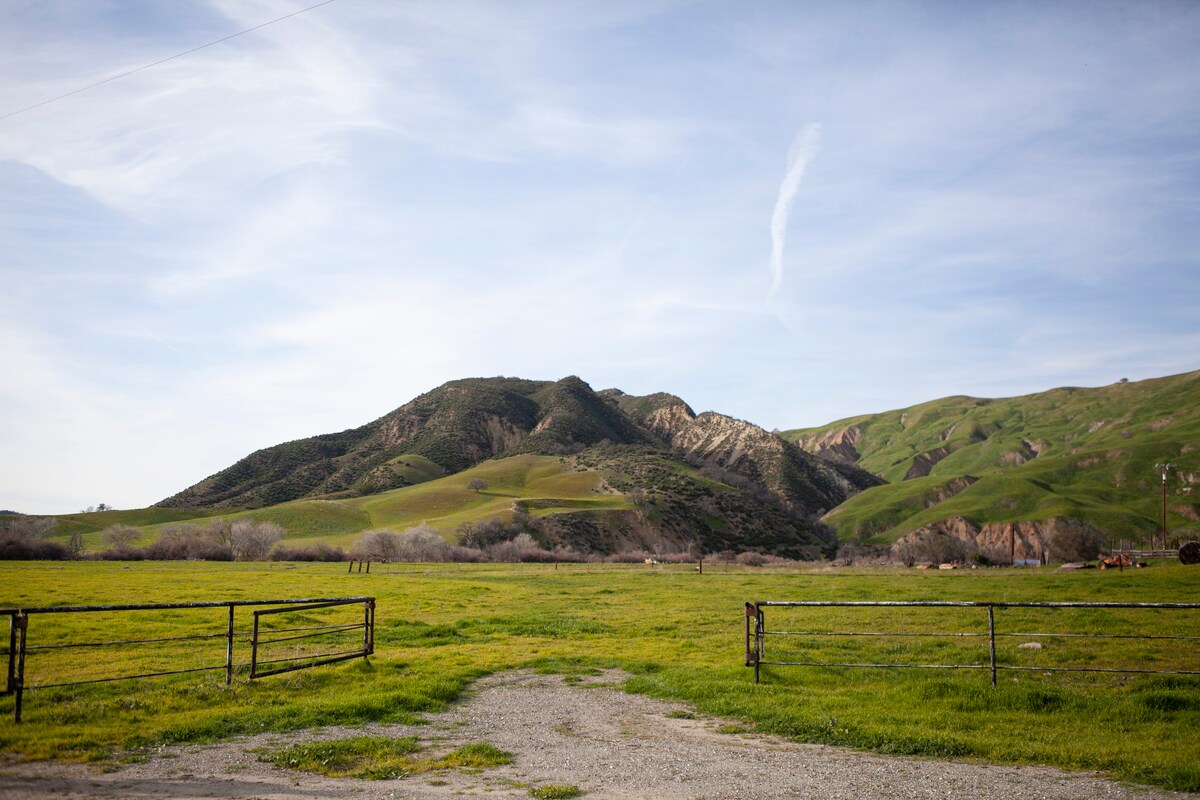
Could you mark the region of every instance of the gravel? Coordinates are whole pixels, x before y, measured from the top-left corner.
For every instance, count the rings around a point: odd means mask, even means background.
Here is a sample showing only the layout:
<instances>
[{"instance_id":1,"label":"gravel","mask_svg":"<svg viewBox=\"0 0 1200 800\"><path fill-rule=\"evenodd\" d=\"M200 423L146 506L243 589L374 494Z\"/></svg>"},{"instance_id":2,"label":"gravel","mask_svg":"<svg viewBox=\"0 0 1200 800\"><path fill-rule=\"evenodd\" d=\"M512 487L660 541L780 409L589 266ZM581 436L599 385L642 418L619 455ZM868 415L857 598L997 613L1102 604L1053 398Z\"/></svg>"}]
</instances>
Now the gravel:
<instances>
[{"instance_id":1,"label":"gravel","mask_svg":"<svg viewBox=\"0 0 1200 800\"><path fill-rule=\"evenodd\" d=\"M731 800L743 798L819 798L823 800L907 800L978 797L994 800L1080 800L1185 798L1189 795L1113 782L1091 773L871 755L832 747L796 744L765 736L729 732L725 721L693 714L685 707L619 691L627 676L616 671L579 679L520 671L499 674L479 682L466 700L422 726L376 725L245 737L215 745L160 748L141 763L100 768L54 762L0 763L0 799L45 800L52 798L241 798L263 800L377 799L471 797L529 797L530 788L552 784L576 785L590 798L674 800ZM436 753L483 740L517 755L514 764L471 773L448 772L384 781L327 778L274 767L259 761L254 749L361 735L417 736Z\"/></svg>"}]
</instances>

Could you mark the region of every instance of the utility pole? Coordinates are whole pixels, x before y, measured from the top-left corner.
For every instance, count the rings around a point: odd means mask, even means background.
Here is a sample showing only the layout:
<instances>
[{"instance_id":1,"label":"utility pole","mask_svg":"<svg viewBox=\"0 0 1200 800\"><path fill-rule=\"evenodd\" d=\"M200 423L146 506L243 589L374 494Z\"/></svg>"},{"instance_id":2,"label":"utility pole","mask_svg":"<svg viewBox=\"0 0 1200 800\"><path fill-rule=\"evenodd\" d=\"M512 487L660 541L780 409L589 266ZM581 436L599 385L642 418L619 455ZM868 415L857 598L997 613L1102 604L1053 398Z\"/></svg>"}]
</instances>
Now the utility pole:
<instances>
[{"instance_id":1,"label":"utility pole","mask_svg":"<svg viewBox=\"0 0 1200 800\"><path fill-rule=\"evenodd\" d=\"M1168 472L1173 466L1168 462L1156 463L1155 468L1161 470L1162 488L1161 520L1162 542L1162 549L1167 550L1167 488Z\"/></svg>"}]
</instances>

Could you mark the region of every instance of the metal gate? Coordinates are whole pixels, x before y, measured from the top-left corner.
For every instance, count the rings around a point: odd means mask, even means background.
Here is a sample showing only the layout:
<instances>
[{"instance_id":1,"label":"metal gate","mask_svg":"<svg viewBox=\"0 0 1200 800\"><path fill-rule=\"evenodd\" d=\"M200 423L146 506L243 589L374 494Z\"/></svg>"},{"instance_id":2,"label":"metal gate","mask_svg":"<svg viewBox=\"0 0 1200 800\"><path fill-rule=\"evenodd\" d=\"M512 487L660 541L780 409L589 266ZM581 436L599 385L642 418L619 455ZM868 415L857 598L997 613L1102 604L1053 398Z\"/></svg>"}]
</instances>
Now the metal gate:
<instances>
[{"instance_id":1,"label":"metal gate","mask_svg":"<svg viewBox=\"0 0 1200 800\"><path fill-rule=\"evenodd\" d=\"M1046 602L932 601L759 601L745 603L745 665L755 669L755 683L760 682L760 666L784 666L927 669L988 669L994 687L998 670L1014 670L1038 672L1091 672L1095 673L1200 675L1200 652L1194 643L1200 641L1199 603ZM987 640L987 654L970 663L900 663L893 661L843 661L815 660L793 657L785 650L784 655L774 660L768 659L766 642L769 637L866 637L894 640L965 639ZM1161 668L1148 668L1143 664L1116 667L1006 664L997 662L997 639L1022 638L1036 641L1051 639L1106 642L1110 640L1153 642L1158 645L1182 644L1180 651L1164 659L1155 653L1155 659L1164 664ZM792 630L767 628L765 608L840 608L954 609L986 611L986 629L970 620L960 621L953 631L922 624L910 618L902 630L883 631L871 629L837 630L820 629ZM1128 609L1147 613L1153 610L1168 610L1172 613L1192 611L1191 617L1176 619L1171 633L1152 634L1129 632L1129 624L1096 630L1095 624L1070 626L1053 631L998 630L997 609L1089 609L1105 611Z\"/></svg>"},{"instance_id":2,"label":"metal gate","mask_svg":"<svg viewBox=\"0 0 1200 800\"><path fill-rule=\"evenodd\" d=\"M9 620L8 664L4 695L15 695L14 720L21 723L24 692L33 690L221 670L225 671L225 684L231 684L235 669L248 666L251 679L372 655L374 651L375 597L353 597L215 602L46 607L0 610ZM224 662L215 663L218 656L193 655L202 660L199 666L180 666L169 651L148 661L155 666L128 674L92 674L72 679L60 669L43 670L50 676L44 683L28 684L27 660L38 653L64 653L85 649L89 652L106 648L131 648L224 640ZM136 624L127 617L133 612L199 611L205 609L225 609L222 626L203 620L188 620L199 632L182 635L149 636L132 638L127 634L116 638L31 642L31 620L38 615L59 615L119 613L115 624L121 633L136 629ZM361 619L323 624L302 624L292 627L273 627L262 622L264 616L285 614L306 615L311 612L361 604L363 608ZM251 630L238 630L235 625L235 610L246 607L267 607L254 611ZM290 642L291 654L261 659L265 647ZM249 643L249 661L235 664L235 642ZM98 660L93 659L88 666L94 668ZM340 641L352 635L352 642Z\"/></svg>"}]
</instances>

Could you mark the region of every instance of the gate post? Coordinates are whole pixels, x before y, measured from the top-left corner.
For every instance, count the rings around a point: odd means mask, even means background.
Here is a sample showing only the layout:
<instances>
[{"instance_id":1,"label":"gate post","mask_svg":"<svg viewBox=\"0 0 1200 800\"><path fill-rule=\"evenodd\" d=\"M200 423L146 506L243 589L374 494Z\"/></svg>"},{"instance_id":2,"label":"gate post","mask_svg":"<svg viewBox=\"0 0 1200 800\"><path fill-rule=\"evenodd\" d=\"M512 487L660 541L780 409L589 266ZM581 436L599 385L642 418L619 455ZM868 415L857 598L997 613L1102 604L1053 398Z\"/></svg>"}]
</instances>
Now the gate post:
<instances>
[{"instance_id":1,"label":"gate post","mask_svg":"<svg viewBox=\"0 0 1200 800\"><path fill-rule=\"evenodd\" d=\"M17 638L16 611L9 614L10 625L6 681L4 693L5 695L13 693L15 689L15 677Z\"/></svg>"},{"instance_id":2,"label":"gate post","mask_svg":"<svg viewBox=\"0 0 1200 800\"><path fill-rule=\"evenodd\" d=\"M744 610L745 622L744 644L745 650L745 666L749 667L753 665L755 661L754 654L751 648L751 619L755 617L757 612L755 605L746 601Z\"/></svg>"},{"instance_id":3,"label":"gate post","mask_svg":"<svg viewBox=\"0 0 1200 800\"><path fill-rule=\"evenodd\" d=\"M257 670L257 654L259 627L259 614L256 610L253 615L254 616L253 629L251 643L251 651L250 678L251 680L255 679Z\"/></svg>"},{"instance_id":4,"label":"gate post","mask_svg":"<svg viewBox=\"0 0 1200 800\"><path fill-rule=\"evenodd\" d=\"M14 722L21 723L26 653L26 646L28 622L28 616L23 612L19 612L13 616L13 624L17 633L18 644L17 642L18 652L14 685L15 698L14 711Z\"/></svg>"},{"instance_id":5,"label":"gate post","mask_svg":"<svg viewBox=\"0 0 1200 800\"><path fill-rule=\"evenodd\" d=\"M990 660L991 682L993 689L996 685L997 673L995 635L994 605L988 604L988 611L989 640Z\"/></svg>"},{"instance_id":6,"label":"gate post","mask_svg":"<svg viewBox=\"0 0 1200 800\"><path fill-rule=\"evenodd\" d=\"M234 606L231 602L228 607L227 643L226 660L226 685L231 686L233 670L234 623Z\"/></svg>"},{"instance_id":7,"label":"gate post","mask_svg":"<svg viewBox=\"0 0 1200 800\"><path fill-rule=\"evenodd\" d=\"M374 621L375 599L369 599L364 602L364 626L363 657L365 658L373 653L374 633Z\"/></svg>"}]
</instances>

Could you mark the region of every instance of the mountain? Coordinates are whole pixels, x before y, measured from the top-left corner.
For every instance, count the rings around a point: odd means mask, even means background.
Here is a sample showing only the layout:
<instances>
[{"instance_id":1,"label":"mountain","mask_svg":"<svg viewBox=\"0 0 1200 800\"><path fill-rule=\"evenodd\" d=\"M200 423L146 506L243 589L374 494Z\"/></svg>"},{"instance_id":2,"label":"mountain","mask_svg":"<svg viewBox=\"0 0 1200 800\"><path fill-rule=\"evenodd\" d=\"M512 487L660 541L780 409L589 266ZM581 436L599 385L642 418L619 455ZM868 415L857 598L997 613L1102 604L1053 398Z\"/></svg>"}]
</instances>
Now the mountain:
<instances>
[{"instance_id":1,"label":"mountain","mask_svg":"<svg viewBox=\"0 0 1200 800\"><path fill-rule=\"evenodd\" d=\"M1168 475L1168 528L1184 538L1200 536L1200 395L1200 371L1138 382L1121 381L1101 388L1060 388L1040 393L1004 399L949 397L894 411L845 419L822 427L785 431L780 436L833 464L854 464L888 481L851 497L824 517L844 541L886 543L934 532L981 541L991 538L1035 553L1053 528L1073 519L1091 526L1110 540L1144 541L1159 528L1162 483L1158 463L1174 464Z\"/></svg>"},{"instance_id":2,"label":"mountain","mask_svg":"<svg viewBox=\"0 0 1200 800\"><path fill-rule=\"evenodd\" d=\"M515 492L503 512L532 510L554 520L546 528L550 543L606 551L625 546L699 547L703 550L757 550L811 558L831 550L833 536L815 517L881 480L853 464L828 462L747 422L710 412L697 415L680 399L665 393L636 398L613 388L598 393L576 376L552 382L501 377L451 381L358 428L289 442L260 450L156 505L161 508L230 511L265 508L311 500L351 505L371 523L370 507L387 507L395 516L415 486L449 481L494 460L527 456L560 457L563 467L595 474L589 493L616 492L621 502L597 505L572 499L575 509L562 507L562 498L534 502ZM355 500L380 496L379 502Z\"/></svg>"}]
</instances>

